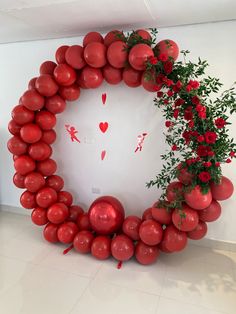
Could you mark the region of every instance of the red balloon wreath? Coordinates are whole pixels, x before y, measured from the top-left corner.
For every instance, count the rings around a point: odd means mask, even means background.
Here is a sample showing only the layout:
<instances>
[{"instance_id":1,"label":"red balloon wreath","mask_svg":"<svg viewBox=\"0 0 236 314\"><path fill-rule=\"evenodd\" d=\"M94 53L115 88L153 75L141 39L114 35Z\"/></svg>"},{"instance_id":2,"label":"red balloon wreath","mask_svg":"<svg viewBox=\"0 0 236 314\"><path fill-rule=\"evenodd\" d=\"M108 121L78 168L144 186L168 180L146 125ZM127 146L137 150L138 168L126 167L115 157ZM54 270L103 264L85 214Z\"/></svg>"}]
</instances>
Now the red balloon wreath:
<instances>
[{"instance_id":1,"label":"red balloon wreath","mask_svg":"<svg viewBox=\"0 0 236 314\"><path fill-rule=\"evenodd\" d=\"M153 28L150 33L144 30L137 30L126 36L122 32L115 30L108 33L104 38L98 32L90 32L84 37L83 45L62 46L57 49L55 56L57 62L47 61L41 64L39 76L30 80L28 88L21 97L18 105L12 109L12 119L9 123L9 131L13 136L8 142L8 149L13 154L15 173L13 181L18 188L26 189L20 197L21 204L24 208L33 209L31 219L38 226L46 225L43 232L44 238L51 243L59 242L71 245L78 253L85 254L90 253L95 257L102 260L112 256L120 262L127 261L135 255L138 262L145 265L155 262L161 252L168 253L180 251L186 247L188 238L195 240L203 238L207 232L207 223L217 220L221 213L220 201L229 198L233 192L233 183L221 173L221 163L229 163L235 156L235 145L228 135L226 110L230 110L231 114L236 111L235 90L231 88L214 101L209 100L210 92L217 92L221 84L216 78L201 78L208 63L199 59L198 63L176 61L180 50L173 40L163 40L155 44L157 31ZM148 183L148 187L156 185L164 190L161 198L149 208L144 211L142 218L135 216L126 217L122 204L113 196L103 196L93 202L87 213L79 206L73 204L73 196L67 191L63 190L64 184L63 178L55 174L57 169L57 164L51 157L53 144L57 138L54 129L57 120L56 115L66 110L66 101L78 100L82 89L96 88L101 85L104 79L110 84L117 84L123 80L126 85L133 88L142 85L145 90L157 93L153 104L162 108L166 121L166 140L170 147L170 151L160 157L166 162L156 180ZM181 51L185 58L189 51Z\"/></svg>"}]
</instances>

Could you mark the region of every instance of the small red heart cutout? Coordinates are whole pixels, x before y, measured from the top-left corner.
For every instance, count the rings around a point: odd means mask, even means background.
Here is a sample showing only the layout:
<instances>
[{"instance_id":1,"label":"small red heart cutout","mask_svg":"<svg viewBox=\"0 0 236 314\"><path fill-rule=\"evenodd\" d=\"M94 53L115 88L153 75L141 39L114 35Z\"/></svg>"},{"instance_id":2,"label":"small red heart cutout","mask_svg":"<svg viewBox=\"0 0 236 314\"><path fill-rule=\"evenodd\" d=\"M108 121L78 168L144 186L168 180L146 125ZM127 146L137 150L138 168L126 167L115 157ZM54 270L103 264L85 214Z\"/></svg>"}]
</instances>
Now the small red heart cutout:
<instances>
[{"instance_id":1,"label":"small red heart cutout","mask_svg":"<svg viewBox=\"0 0 236 314\"><path fill-rule=\"evenodd\" d=\"M108 127L108 122L100 122L99 125L100 130L104 133L107 131Z\"/></svg>"},{"instance_id":2,"label":"small red heart cutout","mask_svg":"<svg viewBox=\"0 0 236 314\"><path fill-rule=\"evenodd\" d=\"M103 105L105 105L107 96L106 93L103 93L102 96L102 101Z\"/></svg>"},{"instance_id":3,"label":"small red heart cutout","mask_svg":"<svg viewBox=\"0 0 236 314\"><path fill-rule=\"evenodd\" d=\"M101 160L105 160L104 159L106 155L106 151L104 149L101 153Z\"/></svg>"}]
</instances>

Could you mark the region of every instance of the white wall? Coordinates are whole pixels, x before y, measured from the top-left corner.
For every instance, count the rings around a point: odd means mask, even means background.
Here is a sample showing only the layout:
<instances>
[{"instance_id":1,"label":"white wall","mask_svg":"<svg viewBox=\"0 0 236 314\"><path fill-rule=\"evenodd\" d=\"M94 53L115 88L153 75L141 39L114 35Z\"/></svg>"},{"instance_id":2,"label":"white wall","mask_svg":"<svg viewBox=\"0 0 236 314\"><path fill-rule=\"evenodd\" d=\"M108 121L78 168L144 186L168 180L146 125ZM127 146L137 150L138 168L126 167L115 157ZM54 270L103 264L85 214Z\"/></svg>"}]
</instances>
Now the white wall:
<instances>
[{"instance_id":1,"label":"white wall","mask_svg":"<svg viewBox=\"0 0 236 314\"><path fill-rule=\"evenodd\" d=\"M55 157L59 166L59 173L64 177L67 189L73 193L75 200L88 206L98 195L92 193L92 188L99 188L102 195L110 194L119 198L128 212L139 213L149 206L157 199L160 192L155 188L147 190L144 183L155 177L161 168L160 154L164 152L165 146L162 132L164 128L164 121L160 111L155 108L152 103L153 94L145 92L142 88L131 89L122 85L111 87L104 83L99 89L86 91L82 91L80 99L76 102L68 104L66 112L58 116L58 122L57 127L58 139L54 147ZM0 154L1 158L0 167L0 203L19 207L19 197L22 191L12 185L12 176L14 172L12 158L6 148L6 143L9 137L7 127L12 107L17 104L19 98L27 86L27 82L33 77L38 75L39 65L46 60L53 60L56 48L63 44L82 43L80 37L0 45L0 67L1 71L0 80L1 91L0 96L0 117L1 145ZM189 49L193 60L199 56L203 59L207 59L211 65L208 74L220 77L226 88L230 87L235 80L235 61L236 49L235 36L236 22L219 23L160 29L159 39L170 38L178 42L181 49ZM210 225L208 238L236 242L235 218L236 194L223 204L223 214L220 220ZM71 143L64 129L64 123L73 124L78 130L82 144ZM134 154L137 135L145 131L149 133L141 153ZM224 173L236 183L235 162L225 167ZM105 134L101 134L98 129L99 121L108 121L110 125L109 131ZM108 94L106 106L101 106L101 95L104 91ZM107 156L104 161L100 161L100 153L102 149L107 149ZM231 129L231 136L235 133L236 118Z\"/></svg>"}]
</instances>

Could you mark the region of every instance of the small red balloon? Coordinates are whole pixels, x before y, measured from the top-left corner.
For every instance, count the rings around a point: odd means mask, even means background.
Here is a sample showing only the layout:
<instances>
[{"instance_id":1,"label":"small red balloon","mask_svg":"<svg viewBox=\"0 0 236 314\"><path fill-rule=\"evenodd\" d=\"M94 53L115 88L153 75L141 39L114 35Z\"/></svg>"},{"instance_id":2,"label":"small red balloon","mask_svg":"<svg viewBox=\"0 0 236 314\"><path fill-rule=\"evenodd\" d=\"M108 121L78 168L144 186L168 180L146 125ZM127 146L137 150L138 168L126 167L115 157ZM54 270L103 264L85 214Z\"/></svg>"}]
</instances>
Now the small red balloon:
<instances>
[{"instance_id":1,"label":"small red balloon","mask_svg":"<svg viewBox=\"0 0 236 314\"><path fill-rule=\"evenodd\" d=\"M102 72L100 69L89 67L91 66L87 66L83 68L81 73L80 76L81 76L80 78L84 83L87 88L95 88L99 87L102 83L103 81L103 77Z\"/></svg>"},{"instance_id":2,"label":"small red balloon","mask_svg":"<svg viewBox=\"0 0 236 314\"><path fill-rule=\"evenodd\" d=\"M58 64L65 63L66 61L65 56L66 52L69 47L70 46L64 45L62 46L61 46L57 49L55 54L55 58Z\"/></svg>"},{"instance_id":3,"label":"small red balloon","mask_svg":"<svg viewBox=\"0 0 236 314\"><path fill-rule=\"evenodd\" d=\"M124 221L123 224L122 229L125 234L133 240L138 240L140 239L139 232L139 228L140 226L142 221L139 217L135 216L127 216Z\"/></svg>"},{"instance_id":4,"label":"small red balloon","mask_svg":"<svg viewBox=\"0 0 236 314\"><path fill-rule=\"evenodd\" d=\"M161 54L163 54L175 60L177 59L179 54L179 50L178 45L172 40L167 39L163 40L158 43L157 44L154 49L155 53L155 54L157 57Z\"/></svg>"},{"instance_id":5,"label":"small red balloon","mask_svg":"<svg viewBox=\"0 0 236 314\"><path fill-rule=\"evenodd\" d=\"M143 212L142 219L143 220L153 219L152 214L152 208L148 208Z\"/></svg>"},{"instance_id":6,"label":"small red balloon","mask_svg":"<svg viewBox=\"0 0 236 314\"><path fill-rule=\"evenodd\" d=\"M191 184L193 177L193 175L187 171L187 168L185 168L181 165L183 164L179 164L177 168L178 169L178 173L177 177L179 181L185 185L187 185Z\"/></svg>"},{"instance_id":7,"label":"small red balloon","mask_svg":"<svg viewBox=\"0 0 236 314\"><path fill-rule=\"evenodd\" d=\"M204 209L210 205L212 201L212 196L210 188L209 191L206 193L202 193L201 188L200 186L196 185L191 191L187 192L184 193L185 202L192 208L198 210Z\"/></svg>"},{"instance_id":8,"label":"small red balloon","mask_svg":"<svg viewBox=\"0 0 236 314\"><path fill-rule=\"evenodd\" d=\"M160 252L157 246L151 246L147 245L141 241L140 240L136 246L135 252L135 256L138 262L143 265L149 265L155 262L156 262L157 259L160 253Z\"/></svg>"},{"instance_id":9,"label":"small red balloon","mask_svg":"<svg viewBox=\"0 0 236 314\"><path fill-rule=\"evenodd\" d=\"M35 84L38 77L35 77L31 79L28 84L28 89L30 90L34 89L32 90L36 89Z\"/></svg>"},{"instance_id":10,"label":"small red balloon","mask_svg":"<svg viewBox=\"0 0 236 314\"><path fill-rule=\"evenodd\" d=\"M25 175L33 171L35 171L34 170L36 166L35 161L27 155L21 155L14 161L14 165L15 169L19 174L24 175Z\"/></svg>"},{"instance_id":11,"label":"small red balloon","mask_svg":"<svg viewBox=\"0 0 236 314\"><path fill-rule=\"evenodd\" d=\"M106 47L104 44L97 42L93 42L88 44L87 44L85 48L84 49L84 58L87 64L92 67L96 68L100 68L106 65Z\"/></svg>"},{"instance_id":12,"label":"small red balloon","mask_svg":"<svg viewBox=\"0 0 236 314\"><path fill-rule=\"evenodd\" d=\"M56 203L49 207L49 208L47 212L47 217L49 221L55 224L59 224L64 222L67 218L69 214L69 212L68 208L65 204L61 203Z\"/></svg>"},{"instance_id":13,"label":"small red balloon","mask_svg":"<svg viewBox=\"0 0 236 314\"><path fill-rule=\"evenodd\" d=\"M50 146L45 143L41 141L39 141L39 142L31 144L29 147L28 152L30 157L35 160L40 161L48 159L51 155L52 154L52 150L51 146Z\"/></svg>"},{"instance_id":14,"label":"small red balloon","mask_svg":"<svg viewBox=\"0 0 236 314\"><path fill-rule=\"evenodd\" d=\"M116 68L121 68L125 67L126 63L128 59L127 44L122 41L119 40L114 42L108 47L107 54L107 58L111 66L115 67Z\"/></svg>"},{"instance_id":15,"label":"small red balloon","mask_svg":"<svg viewBox=\"0 0 236 314\"><path fill-rule=\"evenodd\" d=\"M130 67L128 67L123 70L123 77L124 83L128 86L133 88L137 87L141 85L142 72L141 72Z\"/></svg>"},{"instance_id":16,"label":"small red balloon","mask_svg":"<svg viewBox=\"0 0 236 314\"><path fill-rule=\"evenodd\" d=\"M83 208L79 206L73 205L74 206L70 206L69 210L69 214L68 221L78 222L77 221L77 220L79 216L80 215L84 213L84 212Z\"/></svg>"},{"instance_id":17,"label":"small red balloon","mask_svg":"<svg viewBox=\"0 0 236 314\"><path fill-rule=\"evenodd\" d=\"M59 191L58 194L58 201L59 203L63 203L67 206L69 207L71 206L73 201L73 197L72 197L71 193L70 193L66 191Z\"/></svg>"},{"instance_id":18,"label":"small red balloon","mask_svg":"<svg viewBox=\"0 0 236 314\"><path fill-rule=\"evenodd\" d=\"M111 240L109 237L105 236L97 236L93 241L91 247L91 254L96 258L100 260L104 260L110 257L111 253Z\"/></svg>"},{"instance_id":19,"label":"small red balloon","mask_svg":"<svg viewBox=\"0 0 236 314\"><path fill-rule=\"evenodd\" d=\"M84 59L84 49L82 46L78 45L71 45L66 51L65 57L66 61L72 68L77 69L82 69L86 64L85 60Z\"/></svg>"},{"instance_id":20,"label":"small red balloon","mask_svg":"<svg viewBox=\"0 0 236 314\"><path fill-rule=\"evenodd\" d=\"M76 251L80 253L85 254L90 253L93 240L94 240L94 236L93 235L90 231L84 230L79 232L78 232L74 238L73 243L73 245Z\"/></svg>"},{"instance_id":21,"label":"small red balloon","mask_svg":"<svg viewBox=\"0 0 236 314\"><path fill-rule=\"evenodd\" d=\"M113 31L108 32L105 37L104 40L104 45L108 47L109 46L114 42L116 41L120 41L125 38L123 33L121 31L117 30L113 30Z\"/></svg>"},{"instance_id":22,"label":"small red balloon","mask_svg":"<svg viewBox=\"0 0 236 314\"><path fill-rule=\"evenodd\" d=\"M55 190L51 188L47 187L44 187L37 192L36 197L36 201L39 207L46 208L47 208L53 204L57 201L57 194Z\"/></svg>"},{"instance_id":23,"label":"small red balloon","mask_svg":"<svg viewBox=\"0 0 236 314\"><path fill-rule=\"evenodd\" d=\"M32 172L27 175L26 176L24 180L24 184L26 189L31 192L34 193L38 191L40 189L45 185L45 181L44 177L39 173L37 172Z\"/></svg>"},{"instance_id":24,"label":"small red balloon","mask_svg":"<svg viewBox=\"0 0 236 314\"><path fill-rule=\"evenodd\" d=\"M74 239L76 234L78 233L78 229L77 225L73 222L66 222L59 226L57 233L58 238L61 243L67 244L72 243Z\"/></svg>"},{"instance_id":25,"label":"small red balloon","mask_svg":"<svg viewBox=\"0 0 236 314\"><path fill-rule=\"evenodd\" d=\"M21 104L27 108L27 109L35 111L42 109L44 105L44 97L37 92L36 90L32 89L27 91L22 95L21 100ZM37 80L36 81L37 83Z\"/></svg>"},{"instance_id":26,"label":"small red balloon","mask_svg":"<svg viewBox=\"0 0 236 314\"><path fill-rule=\"evenodd\" d=\"M89 219L88 213L83 213L79 215L78 214L77 223L77 224L79 228L79 230L90 230L92 229L91 226Z\"/></svg>"},{"instance_id":27,"label":"small red balloon","mask_svg":"<svg viewBox=\"0 0 236 314\"><path fill-rule=\"evenodd\" d=\"M171 202L182 199L183 195L183 184L181 182L175 181L173 182L172 182L167 186L166 193L166 197L169 202Z\"/></svg>"},{"instance_id":28,"label":"small red balloon","mask_svg":"<svg viewBox=\"0 0 236 314\"><path fill-rule=\"evenodd\" d=\"M179 251L183 250L186 246L188 241L186 232L181 231L176 228L172 225L168 225L164 231L163 241L165 248L171 252L178 251Z\"/></svg>"},{"instance_id":29,"label":"small red balloon","mask_svg":"<svg viewBox=\"0 0 236 314\"><path fill-rule=\"evenodd\" d=\"M139 231L139 235L141 239L145 244L153 246L156 245L161 242L163 235L163 230L161 225L157 222L152 219L148 219L150 220L143 221L140 226Z\"/></svg>"},{"instance_id":30,"label":"small red balloon","mask_svg":"<svg viewBox=\"0 0 236 314\"><path fill-rule=\"evenodd\" d=\"M40 140L42 136L42 131L38 125L36 124L31 123L23 125L20 131L20 135L24 142L29 143L34 143Z\"/></svg>"},{"instance_id":31,"label":"small red balloon","mask_svg":"<svg viewBox=\"0 0 236 314\"><path fill-rule=\"evenodd\" d=\"M193 230L189 232L187 232L188 239L189 238L193 240L199 240L201 239L206 235L207 231L208 227L207 229L207 224L203 221L199 221L199 222L196 228Z\"/></svg>"},{"instance_id":32,"label":"small red balloon","mask_svg":"<svg viewBox=\"0 0 236 314\"><path fill-rule=\"evenodd\" d=\"M234 188L233 183L226 177L224 176L223 175L219 184L213 183L211 183L211 189L212 197L216 200L221 200L219 201L225 200L231 197L234 191Z\"/></svg>"},{"instance_id":33,"label":"small red balloon","mask_svg":"<svg viewBox=\"0 0 236 314\"><path fill-rule=\"evenodd\" d=\"M56 118L54 114L48 111L44 110L41 111L36 113L35 121L39 127L43 130L49 130L53 128L56 124Z\"/></svg>"},{"instance_id":34,"label":"small red balloon","mask_svg":"<svg viewBox=\"0 0 236 314\"><path fill-rule=\"evenodd\" d=\"M21 105L18 105L14 107L11 114L12 115L12 119L19 125L23 125L28 123L33 122L34 118L34 112L30 110L28 110L25 106Z\"/></svg>"},{"instance_id":35,"label":"small red balloon","mask_svg":"<svg viewBox=\"0 0 236 314\"><path fill-rule=\"evenodd\" d=\"M44 238L49 242L51 243L55 243L59 241L57 235L58 225L56 225L52 223L48 223L45 227L43 233Z\"/></svg>"},{"instance_id":36,"label":"small red balloon","mask_svg":"<svg viewBox=\"0 0 236 314\"><path fill-rule=\"evenodd\" d=\"M21 155L27 153L28 147L28 145L18 136L14 136L9 139L7 143L7 147L10 152L15 155Z\"/></svg>"},{"instance_id":37,"label":"small red balloon","mask_svg":"<svg viewBox=\"0 0 236 314\"><path fill-rule=\"evenodd\" d=\"M161 224L163 224L167 225L171 223L172 219L172 210L158 204L156 206L151 208L152 218Z\"/></svg>"},{"instance_id":38,"label":"small red balloon","mask_svg":"<svg viewBox=\"0 0 236 314\"><path fill-rule=\"evenodd\" d=\"M35 194L30 192L26 190L26 191L22 193L20 198L20 202L22 206L23 207L27 209L31 209L36 207L37 206L35 196Z\"/></svg>"},{"instance_id":39,"label":"small red balloon","mask_svg":"<svg viewBox=\"0 0 236 314\"><path fill-rule=\"evenodd\" d=\"M20 173L16 172L13 177L13 182L15 185L16 186L19 188L25 188L25 184L24 183L25 176L21 175Z\"/></svg>"},{"instance_id":40,"label":"small red balloon","mask_svg":"<svg viewBox=\"0 0 236 314\"><path fill-rule=\"evenodd\" d=\"M31 214L31 219L33 223L39 226L40 226L44 225L48 223L47 215L47 211L45 209L38 207L34 209Z\"/></svg>"},{"instance_id":41,"label":"small red balloon","mask_svg":"<svg viewBox=\"0 0 236 314\"><path fill-rule=\"evenodd\" d=\"M68 86L72 84L76 81L76 73L74 69L68 65L66 64L59 64L54 70L54 77L56 81L59 85Z\"/></svg>"},{"instance_id":42,"label":"small red balloon","mask_svg":"<svg viewBox=\"0 0 236 314\"><path fill-rule=\"evenodd\" d=\"M137 30L134 32L141 37L142 37L142 39L150 41L152 39L150 33L148 31L141 29Z\"/></svg>"},{"instance_id":43,"label":"small red balloon","mask_svg":"<svg viewBox=\"0 0 236 314\"><path fill-rule=\"evenodd\" d=\"M162 84L157 84L156 81L155 73L151 71L144 71L142 75L141 82L144 89L150 92L155 92L159 91L162 87Z\"/></svg>"},{"instance_id":44,"label":"small red balloon","mask_svg":"<svg viewBox=\"0 0 236 314\"><path fill-rule=\"evenodd\" d=\"M74 101L78 99L80 95L80 88L77 84L73 84L69 86L61 86L59 89L59 93L61 97L65 100L70 101Z\"/></svg>"},{"instance_id":45,"label":"small red balloon","mask_svg":"<svg viewBox=\"0 0 236 314\"><path fill-rule=\"evenodd\" d=\"M112 239L111 246L111 252L113 257L119 261L126 261L130 259L134 254L134 245L132 240L127 236L122 234L123 235L117 235L116 237Z\"/></svg>"},{"instance_id":46,"label":"small red balloon","mask_svg":"<svg viewBox=\"0 0 236 314\"><path fill-rule=\"evenodd\" d=\"M51 175L46 178L46 185L51 188L52 188L56 191L59 192L64 186L64 182L63 178L57 175Z\"/></svg>"},{"instance_id":47,"label":"small red balloon","mask_svg":"<svg viewBox=\"0 0 236 314\"><path fill-rule=\"evenodd\" d=\"M43 131L41 139L41 141L45 142L45 143L50 145L51 144L55 142L56 138L56 132L53 130L47 130Z\"/></svg>"},{"instance_id":48,"label":"small red balloon","mask_svg":"<svg viewBox=\"0 0 236 314\"><path fill-rule=\"evenodd\" d=\"M8 129L10 133L14 135L18 135L20 132L21 126L19 125L12 119L8 124Z\"/></svg>"},{"instance_id":49,"label":"small red balloon","mask_svg":"<svg viewBox=\"0 0 236 314\"><path fill-rule=\"evenodd\" d=\"M193 209L188 206L189 205L184 204L183 205L182 209L175 209L172 214L172 221L176 228L182 231L190 231L194 230L197 226L199 221L199 217L197 212Z\"/></svg>"},{"instance_id":50,"label":"small red balloon","mask_svg":"<svg viewBox=\"0 0 236 314\"><path fill-rule=\"evenodd\" d=\"M216 220L220 217L221 213L221 207L220 203L215 200L212 200L211 204L206 208L202 210L199 211L199 219L202 221L207 222L211 222Z\"/></svg>"},{"instance_id":51,"label":"small red balloon","mask_svg":"<svg viewBox=\"0 0 236 314\"><path fill-rule=\"evenodd\" d=\"M43 161L38 162L37 165L37 171L38 171L44 176L49 176L53 175L56 171L57 170L57 166L56 162L52 159L51 160L50 158Z\"/></svg>"},{"instance_id":52,"label":"small red balloon","mask_svg":"<svg viewBox=\"0 0 236 314\"><path fill-rule=\"evenodd\" d=\"M102 71L104 78L107 82L108 83L114 85L120 83L122 79L122 73L120 69L115 68L108 64L102 69Z\"/></svg>"},{"instance_id":53,"label":"small red balloon","mask_svg":"<svg viewBox=\"0 0 236 314\"><path fill-rule=\"evenodd\" d=\"M39 69L40 75L46 74L51 75L53 75L53 72L55 68L58 65L55 62L51 61L47 61L43 62L40 66L40 71Z\"/></svg>"},{"instance_id":54,"label":"small red balloon","mask_svg":"<svg viewBox=\"0 0 236 314\"><path fill-rule=\"evenodd\" d=\"M141 44L136 44L136 45L132 47L129 53L129 62L132 67L137 70L141 70L142 71L146 69L146 62L147 62L149 58L154 56L154 53L152 49L149 45L140 43Z\"/></svg>"},{"instance_id":55,"label":"small red balloon","mask_svg":"<svg viewBox=\"0 0 236 314\"><path fill-rule=\"evenodd\" d=\"M39 76L36 81L35 86L37 90L41 95L49 97L54 95L56 94L58 90L58 86L51 75L45 74Z\"/></svg>"},{"instance_id":56,"label":"small red balloon","mask_svg":"<svg viewBox=\"0 0 236 314\"><path fill-rule=\"evenodd\" d=\"M90 32L86 34L83 40L83 45L84 47L88 45L90 43L94 42L98 42L103 43L103 38L101 34L97 32Z\"/></svg>"},{"instance_id":57,"label":"small red balloon","mask_svg":"<svg viewBox=\"0 0 236 314\"><path fill-rule=\"evenodd\" d=\"M63 112L65 110L66 106L66 104L63 98L62 98L58 95L54 95L54 96L47 98L45 104L45 108L49 111L54 114L58 114Z\"/></svg>"}]
</instances>

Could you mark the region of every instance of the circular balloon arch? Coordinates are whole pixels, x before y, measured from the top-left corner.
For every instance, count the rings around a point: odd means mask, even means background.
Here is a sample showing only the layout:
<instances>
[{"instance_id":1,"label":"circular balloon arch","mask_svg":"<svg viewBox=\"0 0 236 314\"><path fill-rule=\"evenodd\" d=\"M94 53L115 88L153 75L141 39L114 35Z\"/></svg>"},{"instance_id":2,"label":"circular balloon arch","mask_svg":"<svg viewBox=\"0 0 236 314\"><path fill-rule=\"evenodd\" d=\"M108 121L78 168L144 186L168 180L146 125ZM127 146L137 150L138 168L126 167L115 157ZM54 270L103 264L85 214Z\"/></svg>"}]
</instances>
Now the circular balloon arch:
<instances>
[{"instance_id":1,"label":"circular balloon arch","mask_svg":"<svg viewBox=\"0 0 236 314\"><path fill-rule=\"evenodd\" d=\"M13 181L18 188L25 189L20 198L21 205L27 209L33 209L31 216L33 223L39 226L45 226L43 232L44 238L51 243L60 242L71 246L64 253L73 248L78 252L83 254L90 253L95 257L102 260L112 256L120 262L127 261L135 255L138 262L145 265L155 262L161 252L168 253L180 251L186 247L188 238L195 240L203 238L207 232L207 223L215 220L221 215L221 207L218 201L228 199L233 194L233 183L227 178L222 176L220 164L229 152L231 159L227 158L226 162L231 161L235 153L235 144L231 143L221 160L217 161L215 152L218 144L222 144L223 134L226 122L225 116L218 109L218 116L214 119L209 108L204 103L204 84L197 81L193 71L204 70L205 64L201 62L190 70L190 63L184 65L176 60L179 54L179 48L175 42L168 39L155 44L156 32L154 28L150 33L145 30L134 31L126 36L118 30L109 32L104 38L98 32L90 32L83 38L83 45L62 46L57 49L55 56L56 62L50 61L43 62L40 67L40 75L30 80L28 88L21 97L18 105L12 109L12 118L8 126L12 137L8 142L8 149L13 154L15 173ZM152 181L148 186L156 184L163 189L163 197L144 212L142 216L125 216L125 211L119 200L111 196L103 196L93 202L87 213L79 206L73 204L73 196L67 191L63 190L64 184L63 178L56 174L57 164L51 157L53 144L56 139L56 115L66 110L66 101L74 101L79 98L81 90L100 87L104 79L110 84L115 85L123 80L126 85L132 88L142 85L145 90L156 93L155 104L163 107L168 132L166 136L167 142L171 147L170 153L161 156L168 162L156 182ZM178 121L184 125L184 132L179 141L175 141L175 136L171 134ZM175 151L181 153L185 160L174 159ZM195 155L190 158L189 152L184 155L190 146ZM204 122L208 129L201 130ZM178 181L171 180L178 177Z\"/></svg>"}]
</instances>

